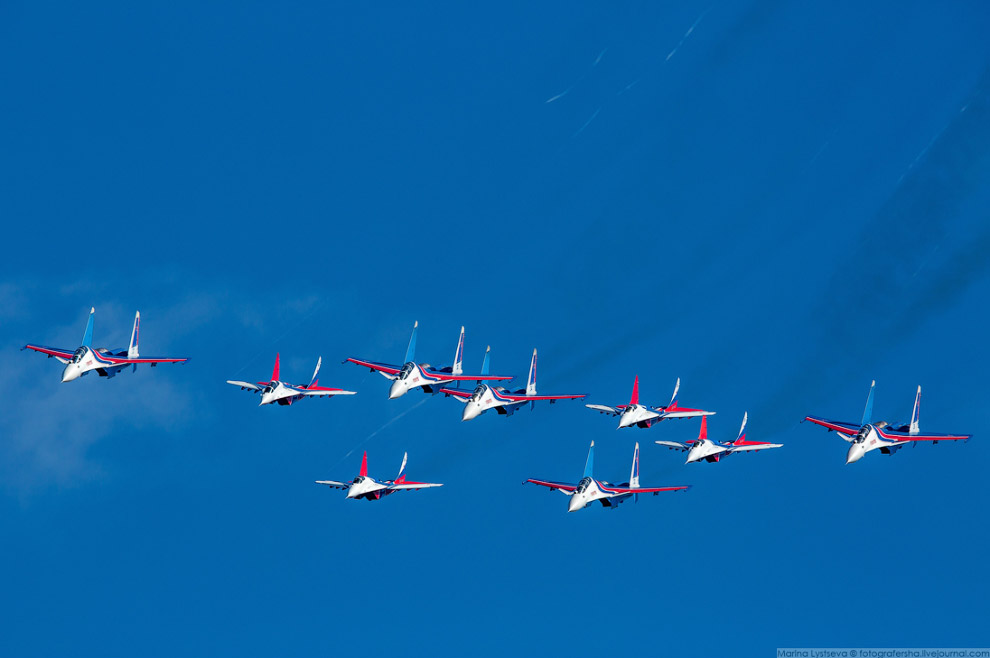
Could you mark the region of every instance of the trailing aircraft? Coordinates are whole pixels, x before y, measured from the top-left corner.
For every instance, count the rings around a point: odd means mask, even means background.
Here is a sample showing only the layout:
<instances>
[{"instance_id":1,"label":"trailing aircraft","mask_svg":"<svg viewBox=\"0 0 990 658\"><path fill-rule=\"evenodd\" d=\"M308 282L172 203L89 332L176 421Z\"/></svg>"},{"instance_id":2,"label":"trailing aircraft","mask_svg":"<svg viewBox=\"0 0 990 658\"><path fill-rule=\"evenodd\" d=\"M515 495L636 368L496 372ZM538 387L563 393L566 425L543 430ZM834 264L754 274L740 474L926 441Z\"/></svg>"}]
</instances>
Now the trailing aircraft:
<instances>
[{"instance_id":1,"label":"trailing aircraft","mask_svg":"<svg viewBox=\"0 0 990 658\"><path fill-rule=\"evenodd\" d=\"M782 444L776 444L765 442L747 441L745 437L745 429L749 413L744 413L744 418L736 439L731 442L719 442L707 438L707 417L702 417L699 435L696 440L690 440L684 443L672 441L655 441L655 443L675 450L688 451L686 464L699 461L716 462L727 455L739 452L749 452L782 447Z\"/></svg>"},{"instance_id":2,"label":"trailing aircraft","mask_svg":"<svg viewBox=\"0 0 990 658\"><path fill-rule=\"evenodd\" d=\"M153 367L160 363L179 363L187 361L187 358L153 357L140 357L138 348L140 317L140 312L136 312L129 346L125 349L112 350L105 348L92 348L95 308L90 312L81 345L76 350L55 348L31 344L25 345L22 349L27 349L42 353L65 364L62 375L62 382L69 382L94 371L101 377L111 378L129 366L135 371L138 364L148 364Z\"/></svg>"},{"instance_id":3,"label":"trailing aircraft","mask_svg":"<svg viewBox=\"0 0 990 658\"><path fill-rule=\"evenodd\" d=\"M605 481L595 479L593 475L594 449L594 442L592 440L582 478L577 484L531 479L526 480L523 484L531 483L561 492L571 497L568 507L568 512L575 512L596 501L600 502L603 507L613 508L632 497L637 500L639 494L651 493L655 495L661 492L687 490L691 486L655 487L641 487L639 483L639 443L635 444L632 466L629 481L618 485L611 485Z\"/></svg>"},{"instance_id":4,"label":"trailing aircraft","mask_svg":"<svg viewBox=\"0 0 990 658\"><path fill-rule=\"evenodd\" d=\"M334 489L347 490L346 499L354 499L377 500L401 490L415 490L443 486L443 484L414 482L406 480L405 471L407 460L407 453L404 454L399 473L394 480L379 480L368 476L367 459L367 453L364 452L359 473L350 483L334 481L316 481L317 484L325 485Z\"/></svg>"},{"instance_id":5,"label":"trailing aircraft","mask_svg":"<svg viewBox=\"0 0 990 658\"><path fill-rule=\"evenodd\" d=\"M639 397L638 374L634 381L634 385L629 405L608 406L595 404L585 404L586 407L608 415L620 417L618 428L633 427L647 428L668 418L687 418L714 415L715 412L686 408L678 406L677 397L681 380L677 379L670 403L666 406L660 406L654 407L640 404Z\"/></svg>"},{"instance_id":6,"label":"trailing aircraft","mask_svg":"<svg viewBox=\"0 0 990 658\"><path fill-rule=\"evenodd\" d=\"M444 385L454 382L477 380L509 380L513 377L484 375L464 375L462 368L464 341L464 327L461 328L454 359L454 366L436 368L427 363L419 364L414 361L418 323L416 322L407 347L403 365L395 365L349 358L345 360L372 370L393 381L389 391L389 399L395 399L415 388L423 388L427 393L438 394Z\"/></svg>"},{"instance_id":7,"label":"trailing aircraft","mask_svg":"<svg viewBox=\"0 0 990 658\"><path fill-rule=\"evenodd\" d=\"M444 388L440 390L447 396L456 399L465 404L462 414L462 421L468 421L490 409L495 409L499 415L509 416L528 403L534 406L536 401L548 400L552 404L558 400L582 398L586 395L537 395L536 385L537 350L534 348L526 387L512 391L500 386L494 386L480 382L473 391L457 388ZM481 373L487 376L490 366L490 346L486 351Z\"/></svg>"},{"instance_id":8,"label":"trailing aircraft","mask_svg":"<svg viewBox=\"0 0 990 658\"><path fill-rule=\"evenodd\" d=\"M239 386L243 390L250 390L256 393L260 391L262 395L259 406L274 403L284 406L290 405L297 401L309 397L331 397L337 395L355 395L353 391L318 386L318 376L322 361L320 356L310 383L304 386L298 386L280 380L279 354L277 352L273 373L270 381L253 383L235 380L226 380L228 384Z\"/></svg>"},{"instance_id":9,"label":"trailing aircraft","mask_svg":"<svg viewBox=\"0 0 990 658\"><path fill-rule=\"evenodd\" d=\"M828 420L820 417L808 416L804 419L833 431L850 444L845 463L850 464L859 460L868 452L879 449L882 454L892 454L908 443L916 443L920 441L929 441L936 445L939 441L968 440L973 435L940 434L919 432L921 387L918 386L910 423L872 422L875 385L875 379L871 386L863 416L859 424Z\"/></svg>"}]
</instances>

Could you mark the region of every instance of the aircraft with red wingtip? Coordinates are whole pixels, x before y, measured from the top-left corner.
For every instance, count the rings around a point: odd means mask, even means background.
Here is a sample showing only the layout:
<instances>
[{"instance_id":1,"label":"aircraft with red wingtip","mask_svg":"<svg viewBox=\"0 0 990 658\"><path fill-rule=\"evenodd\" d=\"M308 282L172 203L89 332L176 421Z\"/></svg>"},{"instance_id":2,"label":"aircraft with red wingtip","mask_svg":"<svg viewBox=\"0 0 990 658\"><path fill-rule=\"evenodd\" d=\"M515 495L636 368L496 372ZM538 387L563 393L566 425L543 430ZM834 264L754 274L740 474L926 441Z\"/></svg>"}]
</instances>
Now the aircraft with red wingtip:
<instances>
[{"instance_id":1,"label":"aircraft with red wingtip","mask_svg":"<svg viewBox=\"0 0 990 658\"><path fill-rule=\"evenodd\" d=\"M638 374L634 381L634 385L629 405L610 406L593 404L584 405L589 408L608 415L620 417L618 428L632 427L649 428L654 424L669 418L689 418L703 416L714 415L715 412L686 408L678 406L677 397L681 380L677 379L670 403L666 406L660 406L654 407L640 404L639 397Z\"/></svg>"},{"instance_id":2,"label":"aircraft with red wingtip","mask_svg":"<svg viewBox=\"0 0 990 658\"><path fill-rule=\"evenodd\" d=\"M661 492L687 490L691 486L653 487L641 487L639 483L639 443L635 445L633 460L629 481L618 485L612 485L605 481L595 479L593 475L594 451L594 441L592 441L589 451L583 477L577 484L531 479L526 480L523 484L531 483L561 492L571 497L567 512L575 512L596 501L600 502L602 506L612 509L629 498L637 500L639 494L651 493L655 495Z\"/></svg>"},{"instance_id":3,"label":"aircraft with red wingtip","mask_svg":"<svg viewBox=\"0 0 990 658\"><path fill-rule=\"evenodd\" d=\"M775 444L767 442L748 441L745 436L745 429L748 418L748 413L744 413L744 418L736 439L732 442L719 442L707 438L707 418L702 416L700 433L696 440L690 440L684 443L672 441L654 441L658 444L674 450L687 451L688 455L685 463L704 461L711 463L718 462L722 457L738 452L749 452L782 447L782 444Z\"/></svg>"},{"instance_id":4,"label":"aircraft with red wingtip","mask_svg":"<svg viewBox=\"0 0 990 658\"><path fill-rule=\"evenodd\" d=\"M152 357L141 357L138 350L140 319L140 312L136 312L129 346L125 349L112 350L105 348L92 348L95 308L91 309L81 346L74 350L55 348L31 344L26 345L22 348L45 354L65 364L62 376L62 383L71 381L94 371L101 377L111 378L129 366L135 371L138 364L148 364L153 367L160 363L183 363L188 358Z\"/></svg>"},{"instance_id":5,"label":"aircraft with red wingtip","mask_svg":"<svg viewBox=\"0 0 990 658\"><path fill-rule=\"evenodd\" d=\"M837 433L844 440L851 444L847 452L846 465L860 460L867 452L879 449L882 454L892 454L908 443L916 444L920 441L928 441L936 444L940 441L968 440L972 435L921 433L919 424L921 387L918 386L910 423L872 422L875 383L874 379L871 386L863 416L859 424L828 420L820 417L808 416L804 419Z\"/></svg>"},{"instance_id":6,"label":"aircraft with red wingtip","mask_svg":"<svg viewBox=\"0 0 990 658\"><path fill-rule=\"evenodd\" d=\"M403 365L395 365L349 358L345 361L368 368L373 372L377 372L393 382L389 391L389 399L395 399L416 388L423 388L427 393L438 394L444 385L455 382L477 380L511 380L513 377L484 375L464 375L462 367L464 343L464 327L461 328L454 359L454 365L441 368L436 368L427 363L419 364L414 361L418 323L416 322L408 344Z\"/></svg>"},{"instance_id":7,"label":"aircraft with red wingtip","mask_svg":"<svg viewBox=\"0 0 990 658\"><path fill-rule=\"evenodd\" d=\"M534 348L526 388L512 391L500 386L493 386L479 382L473 391L457 388L443 388L442 392L447 396L456 399L465 405L462 414L462 421L468 421L490 409L494 409L501 415L509 416L528 403L534 406L536 401L547 400L552 404L559 400L585 398L585 394L575 395L537 395L536 383L537 350ZM490 347L486 352L481 372L483 376L488 374L490 365Z\"/></svg>"},{"instance_id":8,"label":"aircraft with red wingtip","mask_svg":"<svg viewBox=\"0 0 990 658\"><path fill-rule=\"evenodd\" d=\"M310 384L303 386L297 386L280 380L279 354L277 353L271 381L253 383L235 380L226 380L228 384L239 386L243 390L250 390L256 393L260 391L262 395L259 406L274 403L284 406L288 406L299 400L310 397L330 397L338 395L354 395L356 392L333 388L322 387L318 385L318 376L322 361L320 356Z\"/></svg>"},{"instance_id":9,"label":"aircraft with red wingtip","mask_svg":"<svg viewBox=\"0 0 990 658\"><path fill-rule=\"evenodd\" d=\"M359 475L350 483L335 481L316 481L316 483L327 486L334 489L347 490L346 499L353 499L378 500L397 491L439 487L444 485L437 483L427 483L407 481L405 474L405 469L407 461L407 453L404 454L399 473L395 480L379 480L368 476L367 461L367 452L363 454Z\"/></svg>"}]
</instances>

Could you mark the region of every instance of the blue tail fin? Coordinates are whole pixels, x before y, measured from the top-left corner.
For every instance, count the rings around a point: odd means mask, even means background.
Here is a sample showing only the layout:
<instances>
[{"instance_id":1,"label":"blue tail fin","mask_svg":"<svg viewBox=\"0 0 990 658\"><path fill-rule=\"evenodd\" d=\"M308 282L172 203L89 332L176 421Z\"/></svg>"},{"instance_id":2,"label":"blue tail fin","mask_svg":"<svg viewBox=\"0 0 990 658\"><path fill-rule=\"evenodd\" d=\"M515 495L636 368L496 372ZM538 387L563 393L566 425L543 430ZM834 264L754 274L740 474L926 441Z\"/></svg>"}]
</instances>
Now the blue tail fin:
<instances>
[{"instance_id":1,"label":"blue tail fin","mask_svg":"<svg viewBox=\"0 0 990 658\"><path fill-rule=\"evenodd\" d=\"M589 451L583 477L593 477L594 453L594 441L592 441Z\"/></svg>"},{"instance_id":2,"label":"blue tail fin","mask_svg":"<svg viewBox=\"0 0 990 658\"><path fill-rule=\"evenodd\" d=\"M91 307L91 311L88 320L82 341L82 346L91 347L94 323L95 307Z\"/></svg>"},{"instance_id":3,"label":"blue tail fin","mask_svg":"<svg viewBox=\"0 0 990 658\"><path fill-rule=\"evenodd\" d=\"M409 341L403 363L407 363L413 361L415 357L416 336L418 325L418 321L416 321Z\"/></svg>"},{"instance_id":4,"label":"blue tail fin","mask_svg":"<svg viewBox=\"0 0 990 658\"><path fill-rule=\"evenodd\" d=\"M490 345L486 349L483 363L480 374L485 376L489 375L490 371Z\"/></svg>"},{"instance_id":5,"label":"blue tail fin","mask_svg":"<svg viewBox=\"0 0 990 658\"><path fill-rule=\"evenodd\" d=\"M861 425L865 425L872 422L873 409L874 401L875 381L873 379L864 411Z\"/></svg>"}]
</instances>

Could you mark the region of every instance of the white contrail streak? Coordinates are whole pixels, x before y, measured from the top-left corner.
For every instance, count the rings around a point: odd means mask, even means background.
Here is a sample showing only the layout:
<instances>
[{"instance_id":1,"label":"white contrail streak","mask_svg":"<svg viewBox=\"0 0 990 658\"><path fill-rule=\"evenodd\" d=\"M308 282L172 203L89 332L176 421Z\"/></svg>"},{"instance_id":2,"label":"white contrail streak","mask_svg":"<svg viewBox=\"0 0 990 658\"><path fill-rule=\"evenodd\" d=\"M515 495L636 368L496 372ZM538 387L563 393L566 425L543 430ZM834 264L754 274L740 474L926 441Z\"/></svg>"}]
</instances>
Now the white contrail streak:
<instances>
[{"instance_id":1,"label":"white contrail streak","mask_svg":"<svg viewBox=\"0 0 990 658\"><path fill-rule=\"evenodd\" d=\"M714 5L707 9L699 16L682 37L681 39L670 53L666 56L665 61L669 61L707 14L710 12Z\"/></svg>"},{"instance_id":2,"label":"white contrail streak","mask_svg":"<svg viewBox=\"0 0 990 658\"><path fill-rule=\"evenodd\" d=\"M571 137L575 137L585 130L590 124L598 115L602 108L600 106L591 116Z\"/></svg>"}]
</instances>

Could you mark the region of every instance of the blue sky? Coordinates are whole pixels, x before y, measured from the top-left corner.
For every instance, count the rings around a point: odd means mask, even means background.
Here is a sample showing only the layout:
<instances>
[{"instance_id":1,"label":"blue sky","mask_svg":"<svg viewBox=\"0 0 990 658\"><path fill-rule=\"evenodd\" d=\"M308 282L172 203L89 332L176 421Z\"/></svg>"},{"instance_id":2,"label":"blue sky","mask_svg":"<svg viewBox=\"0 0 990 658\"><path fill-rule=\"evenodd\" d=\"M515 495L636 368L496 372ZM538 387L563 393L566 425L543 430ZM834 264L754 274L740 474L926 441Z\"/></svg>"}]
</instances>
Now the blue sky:
<instances>
[{"instance_id":1,"label":"blue sky","mask_svg":"<svg viewBox=\"0 0 990 658\"><path fill-rule=\"evenodd\" d=\"M987 589L986 384L990 227L990 12L984 3L636 3L288 5L254 4L13 3L0 6L0 170L6 249L0 284L0 337L5 375L0 391L0 551L4 655L326 655L364 651L438 656L620 652L671 656L764 655L787 646L986 646ZM748 410L750 439L785 443L784 449L690 468L651 441L695 437L691 420L630 432L572 402L461 424L457 403L416 394L389 402L386 380L339 361L347 357L400 360L414 319L420 321L419 358L449 364L460 325L467 325L466 367L476 369L490 343L494 370L525 377L529 352L539 347L541 393L588 393L594 403L624 402L638 373L644 401L665 402L678 376L683 404L715 409L709 434L731 439ZM916 385L923 385L922 427L976 434L968 444L918 447L844 466L844 443L799 420L808 413L857 420L874 377L878 418L906 419ZM191 356L189 364L62 385L56 363L16 350L26 342L75 347L94 304L97 344L125 345L134 309L142 311L142 353ZM519 484L526 477L577 478L591 440L597 441L596 475L624 480L635 440L641 441L643 485L694 484L690 492L568 515L565 497ZM266 379L278 350L285 379L305 382L322 354L321 384L359 391L354 397L263 410L224 379ZM407 450L410 476L447 486L370 504L347 501L312 482L355 475L365 448L372 473L392 477Z\"/></svg>"}]
</instances>

